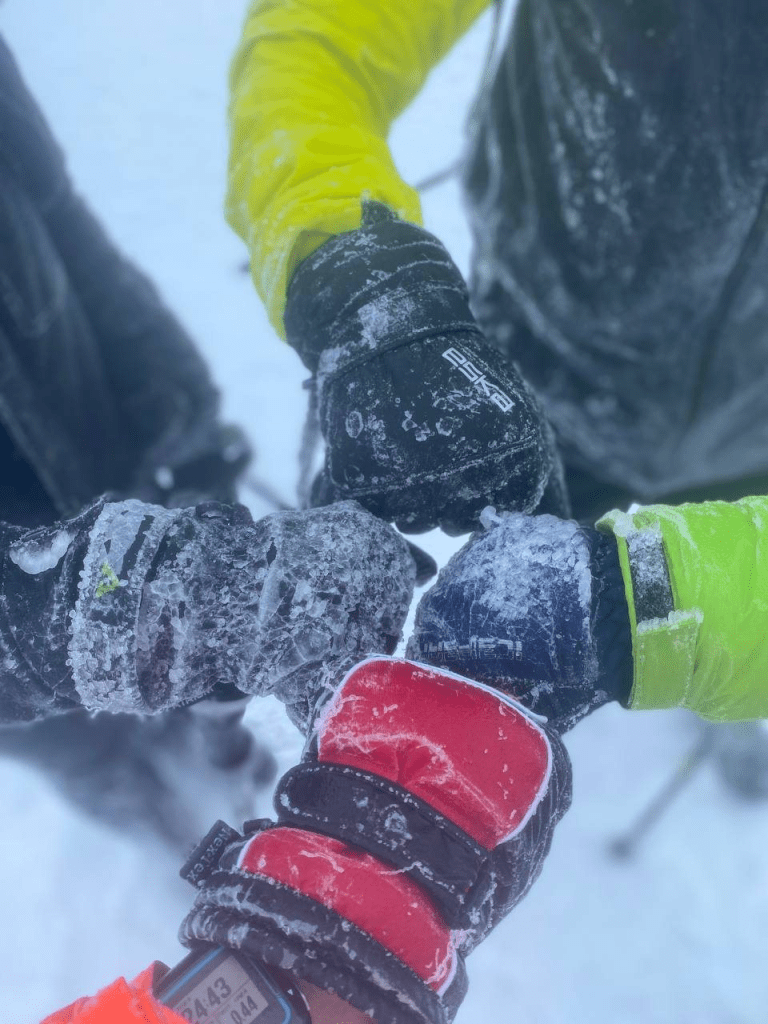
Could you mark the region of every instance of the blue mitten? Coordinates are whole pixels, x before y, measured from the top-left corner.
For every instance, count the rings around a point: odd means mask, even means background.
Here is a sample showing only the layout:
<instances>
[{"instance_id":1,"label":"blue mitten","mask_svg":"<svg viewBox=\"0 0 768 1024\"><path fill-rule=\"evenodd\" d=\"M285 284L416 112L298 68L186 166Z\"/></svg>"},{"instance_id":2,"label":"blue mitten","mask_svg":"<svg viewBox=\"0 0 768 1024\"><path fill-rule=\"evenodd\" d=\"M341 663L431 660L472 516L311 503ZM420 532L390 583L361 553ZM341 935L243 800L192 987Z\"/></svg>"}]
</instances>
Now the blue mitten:
<instances>
[{"instance_id":1,"label":"blue mitten","mask_svg":"<svg viewBox=\"0 0 768 1024\"><path fill-rule=\"evenodd\" d=\"M451 559L418 606L414 631L406 651L409 658L450 669L511 694L535 712L544 715L555 728L564 732L591 711L612 699L627 700L631 686L632 656L629 616L615 541L611 536L548 515L530 516L485 510L481 517L484 527Z\"/></svg>"}]
</instances>

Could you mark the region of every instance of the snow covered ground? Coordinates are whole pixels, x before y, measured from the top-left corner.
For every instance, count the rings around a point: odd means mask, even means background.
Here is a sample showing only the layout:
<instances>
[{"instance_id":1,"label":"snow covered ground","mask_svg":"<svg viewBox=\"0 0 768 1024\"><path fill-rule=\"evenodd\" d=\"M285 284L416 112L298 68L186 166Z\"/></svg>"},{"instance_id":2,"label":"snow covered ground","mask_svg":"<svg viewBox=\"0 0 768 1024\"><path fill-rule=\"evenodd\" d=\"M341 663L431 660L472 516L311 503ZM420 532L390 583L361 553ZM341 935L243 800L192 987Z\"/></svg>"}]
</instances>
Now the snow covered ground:
<instances>
[{"instance_id":1,"label":"snow covered ground","mask_svg":"<svg viewBox=\"0 0 768 1024\"><path fill-rule=\"evenodd\" d=\"M492 1021L528 1024L752 1024L766 1020L768 1001L768 806L738 802L708 765L694 779L633 861L621 864L607 856L607 844L654 795L697 735L686 714L630 714L610 707L582 723L567 740L574 761L575 797L539 883L515 913L471 959L471 990L458 1024ZM73 177L124 249L151 273L207 354L225 396L226 414L246 427L259 450L256 472L290 500L294 495L297 450L304 412L303 371L293 353L275 340L242 266L246 253L221 218L225 160L226 67L237 38L246 0L131 0L66 0L5 0L0 24L69 157ZM0 760L0 804L5 818L0 850L0 1002L6 1022L32 1024L53 1009L159 957L172 964L181 955L174 934L191 896L172 858L149 842L131 844L73 813L40 778L12 762ZM449 162L460 149L463 117L478 82L490 26L485 16L433 76L423 94L396 126L392 143L404 175L413 182ZM470 245L455 184L447 183L425 198L425 218L466 270ZM299 740L277 706L266 702L252 709L252 727L273 744L285 768L298 756ZM432 534L426 543L441 561L456 545ZM230 807L209 807L211 819Z\"/></svg>"}]
</instances>

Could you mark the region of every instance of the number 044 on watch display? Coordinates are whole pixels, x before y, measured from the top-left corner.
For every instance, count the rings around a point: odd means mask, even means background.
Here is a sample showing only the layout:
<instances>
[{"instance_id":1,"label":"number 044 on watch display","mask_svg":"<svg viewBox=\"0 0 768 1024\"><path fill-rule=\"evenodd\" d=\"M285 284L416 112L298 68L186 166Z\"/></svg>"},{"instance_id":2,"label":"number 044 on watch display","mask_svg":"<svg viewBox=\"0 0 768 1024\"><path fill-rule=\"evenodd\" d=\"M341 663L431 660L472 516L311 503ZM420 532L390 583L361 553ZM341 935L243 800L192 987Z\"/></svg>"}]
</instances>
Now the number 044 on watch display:
<instances>
[{"instance_id":1,"label":"number 044 on watch display","mask_svg":"<svg viewBox=\"0 0 768 1024\"><path fill-rule=\"evenodd\" d=\"M280 981L276 972L235 951L221 947L208 948L193 952L161 978L155 989L154 996L192 1024L312 1024L303 996L294 985Z\"/></svg>"}]
</instances>

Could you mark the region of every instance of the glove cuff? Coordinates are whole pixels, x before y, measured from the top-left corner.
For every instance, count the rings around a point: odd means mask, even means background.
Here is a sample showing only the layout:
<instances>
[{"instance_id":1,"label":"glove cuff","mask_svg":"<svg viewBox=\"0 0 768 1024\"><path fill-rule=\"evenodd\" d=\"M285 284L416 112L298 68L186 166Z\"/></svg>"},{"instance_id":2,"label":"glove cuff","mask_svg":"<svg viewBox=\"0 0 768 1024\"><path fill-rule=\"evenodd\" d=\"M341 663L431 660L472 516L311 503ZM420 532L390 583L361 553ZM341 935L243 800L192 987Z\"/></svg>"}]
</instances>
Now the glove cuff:
<instances>
[{"instance_id":1,"label":"glove cuff","mask_svg":"<svg viewBox=\"0 0 768 1024\"><path fill-rule=\"evenodd\" d=\"M333 379L381 353L437 335L460 333L481 335L469 306L467 287L462 276L441 241L420 227L394 219L371 221L355 231L334 236L301 263L293 277L288 292L284 318L287 339L310 371L319 373L322 379Z\"/></svg>"},{"instance_id":2,"label":"glove cuff","mask_svg":"<svg viewBox=\"0 0 768 1024\"><path fill-rule=\"evenodd\" d=\"M152 711L151 696L144 692L140 683L137 661L140 631L138 623L146 579L164 537L183 514L180 510L170 510L133 500L104 505L92 528L81 574L77 600L72 614L69 656L74 682L83 707L89 711L134 712Z\"/></svg>"},{"instance_id":3,"label":"glove cuff","mask_svg":"<svg viewBox=\"0 0 768 1024\"><path fill-rule=\"evenodd\" d=\"M275 795L275 804L281 823L312 830L351 844L406 873L439 904L443 918L453 928L478 927L493 891L490 851L452 821L402 786L369 772L342 764L305 762L290 770L281 780Z\"/></svg>"},{"instance_id":4,"label":"glove cuff","mask_svg":"<svg viewBox=\"0 0 768 1024\"><path fill-rule=\"evenodd\" d=\"M228 846L217 865L204 877L195 906L182 925L179 938L187 947L203 941L235 948L333 992L382 1024L450 1024L467 990L467 980L463 959L456 949L454 937L431 902L414 882L367 854L361 853L334 839L292 828L268 827L257 834Z\"/></svg>"},{"instance_id":5,"label":"glove cuff","mask_svg":"<svg viewBox=\"0 0 768 1024\"><path fill-rule=\"evenodd\" d=\"M586 528L584 532L590 548L590 559L593 582L592 587L591 622L598 669L596 688L605 692L609 700L617 700L626 707L629 701L633 678L633 656L630 617L616 539L612 536Z\"/></svg>"}]
</instances>

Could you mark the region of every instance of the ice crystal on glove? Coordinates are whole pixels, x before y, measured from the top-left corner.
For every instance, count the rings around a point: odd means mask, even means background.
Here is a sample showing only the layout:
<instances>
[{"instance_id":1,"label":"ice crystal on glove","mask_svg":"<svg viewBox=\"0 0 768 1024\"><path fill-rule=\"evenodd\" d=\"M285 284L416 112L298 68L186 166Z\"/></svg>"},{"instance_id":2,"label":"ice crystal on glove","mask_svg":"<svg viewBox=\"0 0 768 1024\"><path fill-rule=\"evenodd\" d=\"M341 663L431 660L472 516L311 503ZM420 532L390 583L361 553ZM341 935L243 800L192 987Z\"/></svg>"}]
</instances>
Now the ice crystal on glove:
<instances>
[{"instance_id":1,"label":"ice crystal on glove","mask_svg":"<svg viewBox=\"0 0 768 1024\"><path fill-rule=\"evenodd\" d=\"M530 709L546 716L557 729L569 728L592 708L604 703L608 696L597 688L598 664L591 624L593 578L590 565L590 548L584 532L576 523L546 515L531 517L515 513L495 514L490 509L483 512L485 531L474 536L440 573L434 587L424 595L417 610L414 633L408 645L408 657L442 666L489 684L515 696Z\"/></svg>"},{"instance_id":2,"label":"ice crystal on glove","mask_svg":"<svg viewBox=\"0 0 768 1024\"><path fill-rule=\"evenodd\" d=\"M11 546L9 550L9 557L22 571L31 575L35 575L56 567L68 550L74 535L66 529L62 529L50 536L50 531L45 531L45 536L39 540L34 536Z\"/></svg>"},{"instance_id":3,"label":"ice crystal on glove","mask_svg":"<svg viewBox=\"0 0 768 1024\"><path fill-rule=\"evenodd\" d=\"M349 500L324 509L271 515L256 525L264 531L263 585L260 596L257 624L258 659L241 688L256 693L274 692L288 707L295 720L303 723L315 701L315 691L326 682L335 686L341 670L373 652L392 653L400 637L414 587L416 568L405 541L390 527Z\"/></svg>"},{"instance_id":4,"label":"ice crystal on glove","mask_svg":"<svg viewBox=\"0 0 768 1024\"><path fill-rule=\"evenodd\" d=\"M156 711L197 700L219 685L232 685L245 693L274 693L291 707L293 717L300 722L309 708L309 683L322 685L321 669L348 663L374 651L391 651L398 640L414 584L415 568L405 543L392 529L352 503L298 513L277 513L254 523L246 509L211 503L176 511L130 501L106 505L90 534L76 605L71 620L70 663L81 702L89 709Z\"/></svg>"}]
</instances>

